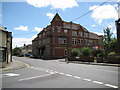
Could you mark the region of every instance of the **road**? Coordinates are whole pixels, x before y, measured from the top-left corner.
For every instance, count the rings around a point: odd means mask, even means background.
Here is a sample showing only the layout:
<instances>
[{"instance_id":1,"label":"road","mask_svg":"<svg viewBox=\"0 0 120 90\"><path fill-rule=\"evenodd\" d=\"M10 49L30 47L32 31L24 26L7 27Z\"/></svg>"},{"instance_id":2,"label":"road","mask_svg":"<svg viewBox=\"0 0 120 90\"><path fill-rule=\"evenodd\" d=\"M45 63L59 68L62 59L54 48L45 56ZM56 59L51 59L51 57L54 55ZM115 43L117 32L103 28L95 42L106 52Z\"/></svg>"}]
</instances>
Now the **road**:
<instances>
[{"instance_id":1,"label":"road","mask_svg":"<svg viewBox=\"0 0 120 90\"><path fill-rule=\"evenodd\" d=\"M106 66L93 65L79 64L70 63L68 64L65 62L58 62L58 60L48 60L36 59L25 57L13 57L14 60L20 60L25 62L29 64L30 66L26 68L22 69L5 72L2 73L3 77L2 78L3 82L2 86L4 87L2 88L118 88L118 67Z\"/></svg>"}]
</instances>

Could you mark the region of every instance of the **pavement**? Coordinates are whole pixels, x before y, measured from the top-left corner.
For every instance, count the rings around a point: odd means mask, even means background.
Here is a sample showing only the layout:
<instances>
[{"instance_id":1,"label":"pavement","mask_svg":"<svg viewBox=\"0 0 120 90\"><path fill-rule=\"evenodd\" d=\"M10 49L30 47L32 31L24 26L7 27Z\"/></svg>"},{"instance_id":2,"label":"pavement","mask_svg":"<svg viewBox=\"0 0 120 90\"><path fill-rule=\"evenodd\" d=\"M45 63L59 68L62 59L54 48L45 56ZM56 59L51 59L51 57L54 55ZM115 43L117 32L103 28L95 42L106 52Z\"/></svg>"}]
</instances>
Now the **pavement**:
<instances>
[{"instance_id":1,"label":"pavement","mask_svg":"<svg viewBox=\"0 0 120 90\"><path fill-rule=\"evenodd\" d=\"M15 70L24 68L29 67L29 64L26 63L22 61L16 60L12 60L14 61L5 66L5 68L2 68L2 72L3 71ZM120 64L114 64L102 63L88 62L72 61L69 61L69 63L83 64L92 65L98 65L107 66L111 66L120 67ZM57 61L61 62L65 62L65 59L60 59Z\"/></svg>"},{"instance_id":2,"label":"pavement","mask_svg":"<svg viewBox=\"0 0 120 90\"><path fill-rule=\"evenodd\" d=\"M3 71L15 70L20 69L27 67L28 67L30 66L26 63L22 61L17 60L13 60L13 61L5 66L5 68L0 69Z\"/></svg>"},{"instance_id":3,"label":"pavement","mask_svg":"<svg viewBox=\"0 0 120 90\"><path fill-rule=\"evenodd\" d=\"M82 64L95 65L110 66L120 67L120 64L114 64L106 63L102 63L90 62L86 62L74 61L68 61L68 63L71 63ZM65 59L59 59L59 62L66 62Z\"/></svg>"}]
</instances>

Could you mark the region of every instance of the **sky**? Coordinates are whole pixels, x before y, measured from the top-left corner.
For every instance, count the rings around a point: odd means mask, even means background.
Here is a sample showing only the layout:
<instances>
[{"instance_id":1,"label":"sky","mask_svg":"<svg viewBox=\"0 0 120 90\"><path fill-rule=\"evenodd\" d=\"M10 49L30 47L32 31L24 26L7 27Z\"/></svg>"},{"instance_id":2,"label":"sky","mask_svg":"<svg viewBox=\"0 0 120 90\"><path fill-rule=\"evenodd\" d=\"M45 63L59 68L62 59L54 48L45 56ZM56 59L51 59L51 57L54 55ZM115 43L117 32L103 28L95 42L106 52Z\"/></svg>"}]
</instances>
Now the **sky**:
<instances>
[{"instance_id":1,"label":"sky","mask_svg":"<svg viewBox=\"0 0 120 90\"><path fill-rule=\"evenodd\" d=\"M2 2L2 14L0 14L0 19L2 16L2 25L6 27L7 27L8 31L12 32L13 38L13 48L17 46L18 47L20 47L24 45L25 44L29 44L33 43L31 42L42 29L49 25L55 14L58 13L61 17L63 21L67 21L68 22L73 21L73 22L81 25L87 29L88 31L93 32L99 35L104 35L103 30L107 28L107 27L111 28L111 32L113 33L113 37L116 37L116 31L115 20L119 19L118 18L118 5L117 1L115 2L106 2L104 5L100 6L106 0L104 0L100 2L86 2L78 0L24 0L26 1L18 2L13 1L9 2ZM80 18L77 18L91 10L93 11L89 13Z\"/></svg>"}]
</instances>

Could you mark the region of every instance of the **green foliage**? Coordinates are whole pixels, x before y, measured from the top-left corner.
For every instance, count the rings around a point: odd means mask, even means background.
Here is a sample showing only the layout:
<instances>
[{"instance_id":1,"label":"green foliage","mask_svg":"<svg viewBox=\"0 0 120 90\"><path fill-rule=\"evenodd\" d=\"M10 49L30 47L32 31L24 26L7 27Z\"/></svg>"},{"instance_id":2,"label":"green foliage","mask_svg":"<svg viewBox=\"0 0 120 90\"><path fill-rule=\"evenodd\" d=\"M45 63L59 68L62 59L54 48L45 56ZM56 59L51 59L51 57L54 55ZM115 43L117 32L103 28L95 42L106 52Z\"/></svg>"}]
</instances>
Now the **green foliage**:
<instances>
[{"instance_id":1,"label":"green foliage","mask_svg":"<svg viewBox=\"0 0 120 90\"><path fill-rule=\"evenodd\" d=\"M74 49L71 50L71 56L74 57L79 55L80 53L79 49L74 48Z\"/></svg>"},{"instance_id":2,"label":"green foliage","mask_svg":"<svg viewBox=\"0 0 120 90\"><path fill-rule=\"evenodd\" d=\"M99 54L96 56L101 57L105 57L106 53L105 55L105 50L101 50Z\"/></svg>"},{"instance_id":3,"label":"green foliage","mask_svg":"<svg viewBox=\"0 0 120 90\"><path fill-rule=\"evenodd\" d=\"M20 54L21 50L19 47L14 47L16 48L12 49L12 53L13 55L18 56Z\"/></svg>"},{"instance_id":4,"label":"green foliage","mask_svg":"<svg viewBox=\"0 0 120 90\"><path fill-rule=\"evenodd\" d=\"M112 34L114 34L110 32L111 29L107 27L104 31L103 44L103 45L105 52L105 56L107 57L109 52L113 52L112 51L116 52L117 50L117 39L116 38L112 38Z\"/></svg>"},{"instance_id":5,"label":"green foliage","mask_svg":"<svg viewBox=\"0 0 120 90\"><path fill-rule=\"evenodd\" d=\"M115 37L111 39L110 46L110 50L113 52L117 52L117 39Z\"/></svg>"},{"instance_id":6,"label":"green foliage","mask_svg":"<svg viewBox=\"0 0 120 90\"><path fill-rule=\"evenodd\" d=\"M105 51L101 49L97 49L99 50L92 50L92 52L91 52L93 57L104 57L105 55Z\"/></svg>"},{"instance_id":7,"label":"green foliage","mask_svg":"<svg viewBox=\"0 0 120 90\"><path fill-rule=\"evenodd\" d=\"M109 54L108 52L108 56L114 56L118 55L114 52L110 52Z\"/></svg>"},{"instance_id":8,"label":"green foliage","mask_svg":"<svg viewBox=\"0 0 120 90\"><path fill-rule=\"evenodd\" d=\"M82 48L81 49L81 53L83 56L87 56L86 57L91 55L91 49L88 47L84 47Z\"/></svg>"},{"instance_id":9,"label":"green foliage","mask_svg":"<svg viewBox=\"0 0 120 90\"><path fill-rule=\"evenodd\" d=\"M120 55L113 51L114 52L110 52L108 55L109 58L116 58L117 60L117 57L120 61Z\"/></svg>"},{"instance_id":10,"label":"green foliage","mask_svg":"<svg viewBox=\"0 0 120 90\"><path fill-rule=\"evenodd\" d=\"M109 44L111 40L111 37L113 33L110 32L111 29L107 27L104 31L104 39L107 45L108 44Z\"/></svg>"}]
</instances>

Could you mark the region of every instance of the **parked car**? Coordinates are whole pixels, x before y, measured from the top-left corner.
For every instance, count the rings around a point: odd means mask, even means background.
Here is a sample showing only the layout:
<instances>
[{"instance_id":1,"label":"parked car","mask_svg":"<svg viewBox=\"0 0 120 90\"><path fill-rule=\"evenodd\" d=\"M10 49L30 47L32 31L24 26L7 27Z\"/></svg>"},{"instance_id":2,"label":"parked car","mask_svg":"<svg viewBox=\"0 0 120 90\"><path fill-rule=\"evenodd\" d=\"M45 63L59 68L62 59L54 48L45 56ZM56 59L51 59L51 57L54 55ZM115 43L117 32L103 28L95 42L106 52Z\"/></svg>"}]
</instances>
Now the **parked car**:
<instances>
[{"instance_id":1,"label":"parked car","mask_svg":"<svg viewBox=\"0 0 120 90\"><path fill-rule=\"evenodd\" d=\"M32 55L29 55L30 58L34 58L34 55L30 54Z\"/></svg>"}]
</instances>

